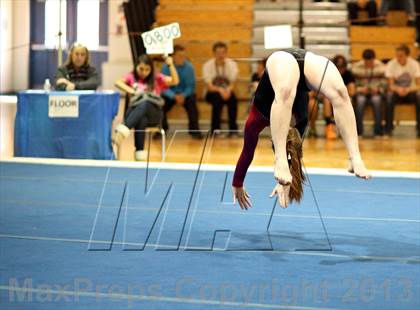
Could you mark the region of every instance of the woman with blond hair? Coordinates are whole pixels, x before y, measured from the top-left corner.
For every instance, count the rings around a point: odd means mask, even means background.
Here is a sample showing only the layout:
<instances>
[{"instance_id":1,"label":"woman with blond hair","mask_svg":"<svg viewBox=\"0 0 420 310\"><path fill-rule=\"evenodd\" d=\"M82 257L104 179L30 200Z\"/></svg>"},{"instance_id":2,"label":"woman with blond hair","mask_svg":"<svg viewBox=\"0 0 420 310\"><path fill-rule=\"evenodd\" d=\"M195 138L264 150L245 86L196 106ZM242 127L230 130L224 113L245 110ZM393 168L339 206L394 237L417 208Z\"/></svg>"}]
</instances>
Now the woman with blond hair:
<instances>
[{"instance_id":1,"label":"woman with blond hair","mask_svg":"<svg viewBox=\"0 0 420 310\"><path fill-rule=\"evenodd\" d=\"M86 46L76 42L70 47L68 59L63 66L59 67L55 76L55 90L62 90L71 91L74 90L96 90L99 85L99 78L96 69L90 63L90 55Z\"/></svg>"},{"instance_id":2,"label":"woman with blond hair","mask_svg":"<svg viewBox=\"0 0 420 310\"><path fill-rule=\"evenodd\" d=\"M275 162L274 177L277 183L272 192L271 197L278 195L279 204L285 209L291 201L299 202L303 195L303 183L305 178L302 169L302 138L308 122L308 92L312 90L317 91L330 100L333 106L337 125L349 154L349 171L360 178L367 179L371 177L363 162L359 150L355 118L349 95L338 70L335 65L326 58L301 49L285 49L271 54L267 60L265 72L258 86L253 100L250 114L245 125L243 150L238 161L233 179L232 186L235 203L237 199L241 209L247 209L252 206L248 193L244 189L243 184L247 170L252 161L258 139L259 134L265 127L270 126L275 156Z\"/></svg>"}]
</instances>

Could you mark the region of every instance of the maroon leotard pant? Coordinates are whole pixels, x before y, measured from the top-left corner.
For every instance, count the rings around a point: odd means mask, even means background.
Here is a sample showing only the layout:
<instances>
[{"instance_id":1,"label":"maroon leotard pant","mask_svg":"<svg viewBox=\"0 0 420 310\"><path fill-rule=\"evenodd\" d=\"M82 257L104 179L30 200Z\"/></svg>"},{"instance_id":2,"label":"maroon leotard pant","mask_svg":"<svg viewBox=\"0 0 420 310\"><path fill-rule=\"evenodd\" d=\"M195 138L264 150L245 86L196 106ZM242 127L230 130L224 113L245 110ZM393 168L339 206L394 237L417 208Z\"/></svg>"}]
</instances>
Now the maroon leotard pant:
<instances>
[{"instance_id":1,"label":"maroon leotard pant","mask_svg":"<svg viewBox=\"0 0 420 310\"><path fill-rule=\"evenodd\" d=\"M266 127L270 125L269 120L261 114L252 103L250 113L247 119L244 131L244 143L242 151L236 167L233 179L232 185L235 187L242 187L246 173L253 159L254 153L257 145L260 132Z\"/></svg>"}]
</instances>

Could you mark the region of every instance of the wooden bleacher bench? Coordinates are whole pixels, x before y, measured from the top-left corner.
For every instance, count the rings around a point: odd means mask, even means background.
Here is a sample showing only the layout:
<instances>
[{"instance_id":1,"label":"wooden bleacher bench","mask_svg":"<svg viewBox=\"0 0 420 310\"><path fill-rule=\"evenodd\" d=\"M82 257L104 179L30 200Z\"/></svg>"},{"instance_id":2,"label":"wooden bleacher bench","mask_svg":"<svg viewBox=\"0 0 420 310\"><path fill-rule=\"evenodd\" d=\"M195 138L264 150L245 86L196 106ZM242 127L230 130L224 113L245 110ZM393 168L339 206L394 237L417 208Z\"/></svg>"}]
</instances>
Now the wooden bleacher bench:
<instances>
[{"instance_id":1,"label":"wooden bleacher bench","mask_svg":"<svg viewBox=\"0 0 420 310\"><path fill-rule=\"evenodd\" d=\"M211 7L219 9L224 8L234 7L235 8L240 7L246 9L251 9L254 5L254 0L229 0L229 6L226 6L226 0L159 0L159 7L164 9L176 6L186 6L193 7L191 6Z\"/></svg>"},{"instance_id":2,"label":"wooden bleacher bench","mask_svg":"<svg viewBox=\"0 0 420 310\"><path fill-rule=\"evenodd\" d=\"M158 9L156 13L160 24L170 23L175 21L179 22L181 26L184 25L195 24L200 25L202 20L209 14L209 9L203 10L199 8L190 8L188 9L180 9L162 10ZM228 26L232 24L236 24L241 25L246 21L252 18L252 12L248 11L227 9L217 10L210 10L213 15L213 19L207 22L205 26L214 25L220 25L220 24Z\"/></svg>"},{"instance_id":3,"label":"wooden bleacher bench","mask_svg":"<svg viewBox=\"0 0 420 310\"><path fill-rule=\"evenodd\" d=\"M211 118L212 106L203 100L199 100L197 103L199 114L199 121L201 124L205 123L210 124ZM168 114L168 122L171 127L171 122L183 120L186 127L188 122L186 113L184 109L181 105L175 105L172 110ZM248 115L249 107L249 100L240 100L238 104L238 112L237 117L238 123L243 123L246 119ZM222 112L222 123L227 124L227 120L228 118L227 113L227 109L225 106Z\"/></svg>"},{"instance_id":4,"label":"wooden bleacher bench","mask_svg":"<svg viewBox=\"0 0 420 310\"><path fill-rule=\"evenodd\" d=\"M416 36L415 28L411 27L399 27L377 26L350 26L350 38L351 42L364 43L411 43L415 41L415 34Z\"/></svg>"},{"instance_id":5,"label":"wooden bleacher bench","mask_svg":"<svg viewBox=\"0 0 420 310\"><path fill-rule=\"evenodd\" d=\"M416 55L417 49L415 46L416 30L412 27L399 27L377 26L351 26L350 30L351 52L352 60L355 61L362 59L362 54L363 50L370 48L374 49L378 59L392 59L395 55L395 48L399 45L404 43L410 47L412 55Z\"/></svg>"},{"instance_id":6,"label":"wooden bleacher bench","mask_svg":"<svg viewBox=\"0 0 420 310\"><path fill-rule=\"evenodd\" d=\"M212 40L213 41L250 41L252 37L252 33L251 28L239 27L222 28L219 26L204 25L200 26L188 27L182 27L182 23L180 23L181 27L182 37L189 40L206 41Z\"/></svg>"},{"instance_id":7,"label":"wooden bleacher bench","mask_svg":"<svg viewBox=\"0 0 420 310\"><path fill-rule=\"evenodd\" d=\"M239 62L236 64L238 65L239 73L239 77L242 77L250 79L251 75L251 71L250 64L251 63ZM192 58L191 61L192 63L197 77L202 77L202 66L205 62L207 60L211 58L202 58L204 59L198 58Z\"/></svg>"},{"instance_id":8,"label":"wooden bleacher bench","mask_svg":"<svg viewBox=\"0 0 420 310\"><path fill-rule=\"evenodd\" d=\"M249 100L250 96L250 90L249 92L250 82L250 78L239 78L235 83L235 93L238 99L241 100ZM198 79L197 82L196 86L196 90L197 98L200 100L204 100L204 93L205 83L202 79Z\"/></svg>"},{"instance_id":9,"label":"wooden bleacher bench","mask_svg":"<svg viewBox=\"0 0 420 310\"><path fill-rule=\"evenodd\" d=\"M408 17L406 12L405 11L397 10L389 10L386 17L386 25L391 26L406 26L408 21Z\"/></svg>"},{"instance_id":10,"label":"wooden bleacher bench","mask_svg":"<svg viewBox=\"0 0 420 310\"><path fill-rule=\"evenodd\" d=\"M392 45L386 44L354 44L352 47L352 60L355 61L362 59L362 55L363 51L367 48L371 48L375 50L378 59L387 60L391 59L395 57L395 49L399 44ZM411 55L416 55L418 51L417 47L413 44L411 44L407 46L409 46L411 53Z\"/></svg>"},{"instance_id":11,"label":"wooden bleacher bench","mask_svg":"<svg viewBox=\"0 0 420 310\"><path fill-rule=\"evenodd\" d=\"M184 44L187 54L194 67L197 81L196 90L200 120L211 120L211 106L204 101L204 82L202 78L202 66L204 62L213 57L212 45L217 41L222 41L228 44L228 58L249 58L253 54L251 45L253 24L253 8L255 0L160 0L159 6L156 11L156 17L158 25L176 22L180 24L182 36L173 43ZM235 92L240 102L238 109L238 121L246 118L250 94L249 90L251 73L251 64L247 62L238 62L239 73L235 88ZM169 121L174 120L186 121L186 115L182 106L175 106L168 114ZM227 119L225 108L222 120Z\"/></svg>"},{"instance_id":12,"label":"wooden bleacher bench","mask_svg":"<svg viewBox=\"0 0 420 310\"><path fill-rule=\"evenodd\" d=\"M416 107L414 103L409 104L403 103L405 104L397 104L395 107L394 116L394 120L397 124L397 125L407 121L414 122L416 121ZM365 120L373 122L374 118L373 113L371 106L369 106L365 108L364 119ZM385 103L384 101L383 110L383 115L384 117L385 115ZM383 117L383 121L385 118Z\"/></svg>"},{"instance_id":13,"label":"wooden bleacher bench","mask_svg":"<svg viewBox=\"0 0 420 310\"><path fill-rule=\"evenodd\" d=\"M416 121L416 107L415 103L411 103L409 104L397 104L395 107L394 119L398 124L402 121Z\"/></svg>"},{"instance_id":14,"label":"wooden bleacher bench","mask_svg":"<svg viewBox=\"0 0 420 310\"><path fill-rule=\"evenodd\" d=\"M209 59L213 57L213 53L212 49L214 42L213 40L186 40L182 37L179 39L175 40L174 44L178 43L184 45L187 49L186 51L188 56L194 55L198 55L202 59ZM249 57L252 53L252 49L250 43L247 41L242 42L240 41L234 41L224 40L222 41L228 44L228 53L230 56L233 55L238 58L242 58Z\"/></svg>"}]
</instances>

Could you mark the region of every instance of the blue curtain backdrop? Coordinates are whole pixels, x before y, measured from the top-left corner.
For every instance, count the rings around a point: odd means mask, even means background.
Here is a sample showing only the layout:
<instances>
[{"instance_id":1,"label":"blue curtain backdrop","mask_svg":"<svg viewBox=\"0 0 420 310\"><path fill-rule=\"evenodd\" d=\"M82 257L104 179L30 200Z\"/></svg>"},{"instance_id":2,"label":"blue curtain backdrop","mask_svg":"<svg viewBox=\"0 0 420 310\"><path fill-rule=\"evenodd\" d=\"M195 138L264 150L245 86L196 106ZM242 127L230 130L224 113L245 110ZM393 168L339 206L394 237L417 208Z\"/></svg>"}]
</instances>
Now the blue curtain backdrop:
<instances>
[{"instance_id":1,"label":"blue curtain backdrop","mask_svg":"<svg viewBox=\"0 0 420 310\"><path fill-rule=\"evenodd\" d=\"M30 88L41 88L46 78L53 80L57 68L58 58L58 51L40 47L44 44L45 22L45 1L31 0L30 15L30 37L31 41L30 58ZM76 39L77 33L77 0L67 0L67 36L68 44L73 43ZM100 5L100 13L99 42L100 46L108 46L108 0L101 0ZM91 62L96 68L101 78L102 74L101 68L103 62L107 61L108 57L108 52L104 51L90 51L91 55ZM67 58L67 51L63 51L63 63ZM33 47L37 44L37 48Z\"/></svg>"}]
</instances>

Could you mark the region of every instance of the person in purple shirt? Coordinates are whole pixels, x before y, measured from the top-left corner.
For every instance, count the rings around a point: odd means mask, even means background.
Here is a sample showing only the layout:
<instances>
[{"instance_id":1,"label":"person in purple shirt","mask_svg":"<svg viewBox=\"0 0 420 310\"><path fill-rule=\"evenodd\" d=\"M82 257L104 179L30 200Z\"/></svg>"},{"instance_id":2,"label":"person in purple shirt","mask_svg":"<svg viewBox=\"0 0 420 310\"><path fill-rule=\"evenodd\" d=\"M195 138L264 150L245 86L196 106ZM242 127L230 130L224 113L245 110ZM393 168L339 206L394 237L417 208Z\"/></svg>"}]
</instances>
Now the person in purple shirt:
<instances>
[{"instance_id":1,"label":"person in purple shirt","mask_svg":"<svg viewBox=\"0 0 420 310\"><path fill-rule=\"evenodd\" d=\"M235 203L236 199L242 209L247 209L252 206L249 196L244 188L243 184L247 170L252 161L257 144L259 134L265 127L270 126L275 156L274 177L277 183L272 192L271 197L278 196L279 204L284 208L288 207L289 202L300 201L303 195L303 182L305 178L302 169L302 137L308 122L308 91L313 90L318 91L330 100L333 106L337 125L349 154L349 172L353 173L360 178L367 179L371 177L362 160L359 149L355 117L349 95L337 67L325 57L300 49L284 49L270 54L266 64L266 69L258 86L252 103L251 110L244 129L244 142L242 151L237 164L233 179L232 186Z\"/></svg>"},{"instance_id":2,"label":"person in purple shirt","mask_svg":"<svg viewBox=\"0 0 420 310\"><path fill-rule=\"evenodd\" d=\"M168 130L169 126L167 119L167 113L177 104L182 105L187 113L189 126L188 126L190 135L196 139L201 139L202 135L199 131L199 115L196 102L195 85L196 83L194 69L190 61L187 60L185 49L182 45L175 45L173 55L172 55L179 78L179 84L171 87L163 92L162 91L162 96L165 101L165 104L163 108L163 114L162 127L165 131ZM162 68L161 72L167 76L169 73L169 67L165 64Z\"/></svg>"}]
</instances>

